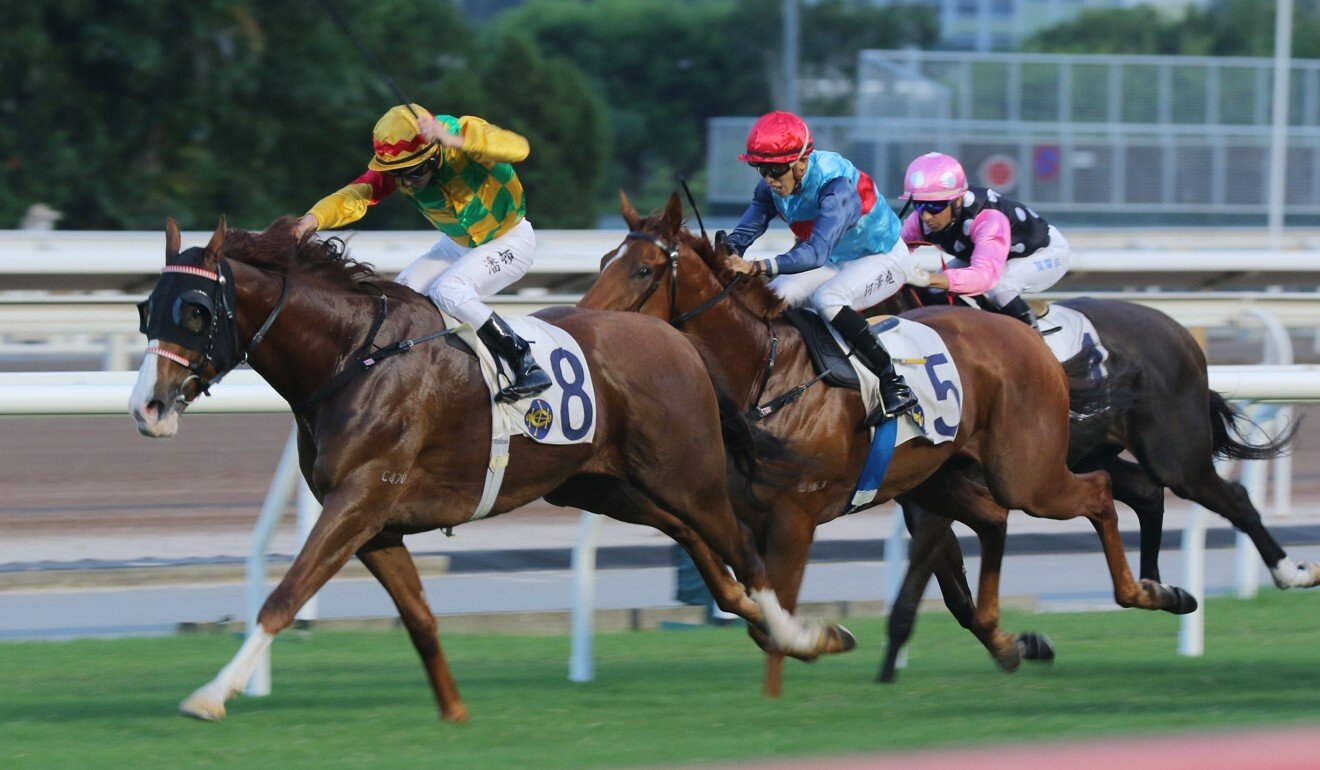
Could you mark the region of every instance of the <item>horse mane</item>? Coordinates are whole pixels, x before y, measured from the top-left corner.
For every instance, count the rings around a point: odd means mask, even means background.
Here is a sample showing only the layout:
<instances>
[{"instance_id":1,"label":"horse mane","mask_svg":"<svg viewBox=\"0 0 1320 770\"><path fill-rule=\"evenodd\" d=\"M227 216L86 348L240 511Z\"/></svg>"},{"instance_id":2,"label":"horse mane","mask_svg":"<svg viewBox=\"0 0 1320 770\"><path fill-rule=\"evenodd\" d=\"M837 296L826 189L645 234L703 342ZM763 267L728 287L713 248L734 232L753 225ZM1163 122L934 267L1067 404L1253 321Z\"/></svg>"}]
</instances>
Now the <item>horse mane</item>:
<instances>
[{"instance_id":1,"label":"horse mane","mask_svg":"<svg viewBox=\"0 0 1320 770\"><path fill-rule=\"evenodd\" d=\"M380 275L371 264L357 261L348 255L346 243L340 238L334 237L321 240L308 233L293 244L291 234L293 218L286 216L276 220L263 232L234 229L226 231L223 248L224 256L254 267L288 275L314 276L352 293L369 294L394 294L398 285Z\"/></svg>"},{"instance_id":2,"label":"horse mane","mask_svg":"<svg viewBox=\"0 0 1320 770\"><path fill-rule=\"evenodd\" d=\"M772 291L766 281L750 280L740 283L731 293L731 297L735 298L752 313L763 319L778 317L784 309L784 300ZM722 285L727 285L732 278L722 259L717 255L714 246L705 238L695 235L685 226L680 228L678 235L679 241L698 255ZM639 230L655 232L663 230L664 216L663 212L646 217L639 225Z\"/></svg>"}]
</instances>

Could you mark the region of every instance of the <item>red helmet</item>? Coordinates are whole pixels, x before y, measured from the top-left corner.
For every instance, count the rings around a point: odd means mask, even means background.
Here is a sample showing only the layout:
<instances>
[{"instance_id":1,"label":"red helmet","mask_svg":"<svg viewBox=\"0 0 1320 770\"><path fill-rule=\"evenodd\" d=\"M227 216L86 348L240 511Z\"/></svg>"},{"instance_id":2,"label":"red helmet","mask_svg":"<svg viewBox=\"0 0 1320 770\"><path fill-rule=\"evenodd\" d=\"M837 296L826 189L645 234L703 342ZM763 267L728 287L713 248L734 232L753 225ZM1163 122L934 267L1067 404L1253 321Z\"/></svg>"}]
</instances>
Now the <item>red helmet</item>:
<instances>
[{"instance_id":1,"label":"red helmet","mask_svg":"<svg viewBox=\"0 0 1320 770\"><path fill-rule=\"evenodd\" d=\"M754 163L792 163L810 153L814 147L810 131L804 121L792 112L776 111L764 115L756 121L748 135L745 154L739 155L739 160Z\"/></svg>"}]
</instances>

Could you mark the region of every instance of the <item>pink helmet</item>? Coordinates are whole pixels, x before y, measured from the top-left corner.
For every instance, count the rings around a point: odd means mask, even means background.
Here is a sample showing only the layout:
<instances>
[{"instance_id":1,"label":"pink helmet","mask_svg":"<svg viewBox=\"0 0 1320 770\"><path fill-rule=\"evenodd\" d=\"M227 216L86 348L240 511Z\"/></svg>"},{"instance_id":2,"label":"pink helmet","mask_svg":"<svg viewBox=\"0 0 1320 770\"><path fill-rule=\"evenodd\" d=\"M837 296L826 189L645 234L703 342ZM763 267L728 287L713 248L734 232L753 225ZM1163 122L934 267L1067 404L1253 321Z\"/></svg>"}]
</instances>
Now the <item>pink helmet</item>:
<instances>
[{"instance_id":1,"label":"pink helmet","mask_svg":"<svg viewBox=\"0 0 1320 770\"><path fill-rule=\"evenodd\" d=\"M957 159L942 153L932 152L921 156L912 161L908 167L905 176L904 188L907 195L912 201L948 201L961 197L968 189L965 172Z\"/></svg>"},{"instance_id":2,"label":"pink helmet","mask_svg":"<svg viewBox=\"0 0 1320 770\"><path fill-rule=\"evenodd\" d=\"M776 111L767 114L758 119L750 131L746 143L746 153L739 155L739 160L755 163L790 163L795 162L811 152L814 147L809 129L801 118L790 112Z\"/></svg>"}]
</instances>

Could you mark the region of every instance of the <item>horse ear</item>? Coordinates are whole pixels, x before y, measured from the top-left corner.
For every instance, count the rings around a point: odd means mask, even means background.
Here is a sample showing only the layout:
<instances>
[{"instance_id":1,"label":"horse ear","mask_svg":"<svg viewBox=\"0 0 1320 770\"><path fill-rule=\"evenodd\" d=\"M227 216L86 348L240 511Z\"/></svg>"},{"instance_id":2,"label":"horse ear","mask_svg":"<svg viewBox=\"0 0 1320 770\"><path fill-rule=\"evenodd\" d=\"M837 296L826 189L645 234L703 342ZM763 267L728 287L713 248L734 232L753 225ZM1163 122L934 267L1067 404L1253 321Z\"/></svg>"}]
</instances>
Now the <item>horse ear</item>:
<instances>
[{"instance_id":1,"label":"horse ear","mask_svg":"<svg viewBox=\"0 0 1320 770\"><path fill-rule=\"evenodd\" d=\"M166 244L166 259L168 265L177 259L181 243L181 235L179 227L176 221L171 217L167 217L166 228L167 243Z\"/></svg>"},{"instance_id":2,"label":"horse ear","mask_svg":"<svg viewBox=\"0 0 1320 770\"><path fill-rule=\"evenodd\" d=\"M665 210L665 235L670 238L676 237L683 225L683 211L681 199L676 191L672 193Z\"/></svg>"},{"instance_id":3,"label":"horse ear","mask_svg":"<svg viewBox=\"0 0 1320 770\"><path fill-rule=\"evenodd\" d=\"M225 217L222 215L219 223L206 248L205 262L208 267L212 267L216 264L221 253L227 228Z\"/></svg>"},{"instance_id":4,"label":"horse ear","mask_svg":"<svg viewBox=\"0 0 1320 770\"><path fill-rule=\"evenodd\" d=\"M637 231L640 225L641 217L631 203L623 189L619 188L619 195L622 216L631 231Z\"/></svg>"},{"instance_id":5,"label":"horse ear","mask_svg":"<svg viewBox=\"0 0 1320 770\"><path fill-rule=\"evenodd\" d=\"M727 256L728 252L727 239L727 232L721 229L716 231L712 245L716 256L722 259Z\"/></svg>"}]
</instances>

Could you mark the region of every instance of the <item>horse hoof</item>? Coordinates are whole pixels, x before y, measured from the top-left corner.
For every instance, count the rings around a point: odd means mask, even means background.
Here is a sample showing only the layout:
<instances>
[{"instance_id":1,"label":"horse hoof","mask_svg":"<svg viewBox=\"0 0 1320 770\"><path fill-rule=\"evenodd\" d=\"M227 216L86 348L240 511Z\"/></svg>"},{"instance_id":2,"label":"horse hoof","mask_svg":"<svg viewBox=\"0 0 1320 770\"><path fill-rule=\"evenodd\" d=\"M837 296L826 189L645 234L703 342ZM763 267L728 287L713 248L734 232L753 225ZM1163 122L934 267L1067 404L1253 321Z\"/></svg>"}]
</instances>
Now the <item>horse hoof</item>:
<instances>
[{"instance_id":1,"label":"horse hoof","mask_svg":"<svg viewBox=\"0 0 1320 770\"><path fill-rule=\"evenodd\" d=\"M217 722L222 721L226 715L226 710L223 701L215 698L202 691L198 691L179 704L179 711L181 715L204 721Z\"/></svg>"},{"instance_id":2,"label":"horse hoof","mask_svg":"<svg viewBox=\"0 0 1320 770\"><path fill-rule=\"evenodd\" d=\"M1194 612L1199 606L1197 600L1193 595L1181 588L1174 586L1165 587L1173 594L1174 602L1172 606L1165 609L1169 612L1176 615L1184 615Z\"/></svg>"},{"instance_id":3,"label":"horse hoof","mask_svg":"<svg viewBox=\"0 0 1320 770\"><path fill-rule=\"evenodd\" d=\"M1055 656L1055 650L1051 640L1046 634L1035 632L1024 632L1017 637L1017 645L1022 659L1046 662L1051 662Z\"/></svg>"},{"instance_id":4,"label":"horse hoof","mask_svg":"<svg viewBox=\"0 0 1320 770\"><path fill-rule=\"evenodd\" d=\"M896 678L896 667L887 662L882 668L876 679L877 683L888 684L893 683Z\"/></svg>"},{"instance_id":5,"label":"horse hoof","mask_svg":"<svg viewBox=\"0 0 1320 770\"><path fill-rule=\"evenodd\" d=\"M447 722L454 724L458 724L467 723L469 716L468 711L465 706L460 704L456 707L452 708L447 712L441 711L441 720Z\"/></svg>"},{"instance_id":6,"label":"horse hoof","mask_svg":"<svg viewBox=\"0 0 1320 770\"><path fill-rule=\"evenodd\" d=\"M833 632L833 636L837 639L837 643L833 647L832 651L838 653L851 651L857 647L857 641L854 635L847 629L841 625L835 624L831 626Z\"/></svg>"}]
</instances>

